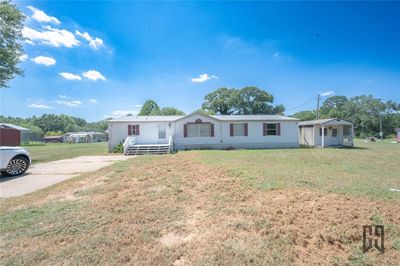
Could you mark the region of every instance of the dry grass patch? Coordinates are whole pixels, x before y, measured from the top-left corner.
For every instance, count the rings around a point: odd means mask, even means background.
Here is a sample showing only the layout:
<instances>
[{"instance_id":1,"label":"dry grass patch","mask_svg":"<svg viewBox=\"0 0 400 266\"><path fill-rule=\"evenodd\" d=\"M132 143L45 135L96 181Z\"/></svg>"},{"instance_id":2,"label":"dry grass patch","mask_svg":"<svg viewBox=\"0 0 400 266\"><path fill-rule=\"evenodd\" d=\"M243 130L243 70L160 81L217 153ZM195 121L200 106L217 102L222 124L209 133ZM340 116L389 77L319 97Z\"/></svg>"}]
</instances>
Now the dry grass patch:
<instances>
[{"instance_id":1,"label":"dry grass patch","mask_svg":"<svg viewBox=\"0 0 400 266\"><path fill-rule=\"evenodd\" d=\"M145 156L118 163L92 174L61 185L50 190L4 203L1 208L2 215L0 219L2 240L0 250L1 264L142 264L158 265L219 264L223 265L246 264L305 265L338 264L397 264L400 260L400 252L396 247L400 237L400 214L398 201L386 201L315 191L303 188L288 188L269 190L261 190L247 185L245 181L234 177L222 167L216 167L203 163L198 152L183 152L174 155L156 156ZM383 223L386 227L387 240L385 255L372 252L367 254L360 254L362 224ZM74 200L63 200L59 195L74 195Z\"/></svg>"}]
</instances>

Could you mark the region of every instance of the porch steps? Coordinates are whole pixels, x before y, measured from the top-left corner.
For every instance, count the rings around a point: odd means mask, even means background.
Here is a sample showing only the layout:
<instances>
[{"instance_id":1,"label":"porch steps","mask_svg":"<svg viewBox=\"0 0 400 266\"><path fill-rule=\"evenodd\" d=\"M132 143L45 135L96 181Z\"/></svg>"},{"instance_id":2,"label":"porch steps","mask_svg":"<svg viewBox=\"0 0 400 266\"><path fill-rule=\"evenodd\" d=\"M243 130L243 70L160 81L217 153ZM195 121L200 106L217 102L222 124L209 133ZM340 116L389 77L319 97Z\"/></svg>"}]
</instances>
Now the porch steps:
<instances>
[{"instance_id":1,"label":"porch steps","mask_svg":"<svg viewBox=\"0 0 400 266\"><path fill-rule=\"evenodd\" d=\"M170 145L168 144L158 144L160 145L154 144L151 144L147 145L136 145L128 146L125 151L125 155L134 155L153 154L166 154L170 153Z\"/></svg>"}]
</instances>

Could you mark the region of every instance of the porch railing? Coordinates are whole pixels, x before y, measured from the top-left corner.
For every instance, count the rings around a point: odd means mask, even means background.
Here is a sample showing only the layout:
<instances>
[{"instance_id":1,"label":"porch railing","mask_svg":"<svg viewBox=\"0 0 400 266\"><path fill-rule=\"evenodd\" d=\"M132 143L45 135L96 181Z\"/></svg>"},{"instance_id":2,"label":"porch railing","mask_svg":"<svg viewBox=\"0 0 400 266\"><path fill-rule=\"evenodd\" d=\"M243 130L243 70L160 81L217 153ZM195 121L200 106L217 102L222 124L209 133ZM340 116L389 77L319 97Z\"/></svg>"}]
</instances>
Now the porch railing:
<instances>
[{"instance_id":1,"label":"porch railing","mask_svg":"<svg viewBox=\"0 0 400 266\"><path fill-rule=\"evenodd\" d=\"M124 154L128 154L128 149L134 147L150 146L155 147L155 146L164 147L168 146L168 150L170 153L172 152L174 147L173 137L172 134L169 138L168 143L156 143L140 144L136 143L136 139L135 136L128 136L125 140L123 144L123 148Z\"/></svg>"}]
</instances>

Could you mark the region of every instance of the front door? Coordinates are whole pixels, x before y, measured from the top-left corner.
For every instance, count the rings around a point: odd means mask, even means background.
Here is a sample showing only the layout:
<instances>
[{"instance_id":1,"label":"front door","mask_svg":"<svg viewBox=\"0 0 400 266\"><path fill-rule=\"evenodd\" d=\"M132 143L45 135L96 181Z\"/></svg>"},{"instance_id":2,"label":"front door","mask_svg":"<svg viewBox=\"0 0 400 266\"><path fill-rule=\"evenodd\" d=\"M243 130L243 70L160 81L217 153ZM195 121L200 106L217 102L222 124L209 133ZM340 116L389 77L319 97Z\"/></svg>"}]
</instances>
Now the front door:
<instances>
[{"instance_id":1,"label":"front door","mask_svg":"<svg viewBox=\"0 0 400 266\"><path fill-rule=\"evenodd\" d=\"M339 145L339 139L338 132L338 128L332 128L331 134L332 132L331 141L331 145L335 146L338 145Z\"/></svg>"}]
</instances>

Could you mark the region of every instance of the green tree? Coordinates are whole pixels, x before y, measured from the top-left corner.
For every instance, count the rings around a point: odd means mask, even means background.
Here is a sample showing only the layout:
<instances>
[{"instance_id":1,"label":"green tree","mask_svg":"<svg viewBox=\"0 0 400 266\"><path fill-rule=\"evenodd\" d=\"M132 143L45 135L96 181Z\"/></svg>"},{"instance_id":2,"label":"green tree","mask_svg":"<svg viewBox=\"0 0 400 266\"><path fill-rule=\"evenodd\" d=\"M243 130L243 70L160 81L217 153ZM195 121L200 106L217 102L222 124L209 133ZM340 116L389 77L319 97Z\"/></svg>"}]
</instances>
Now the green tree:
<instances>
[{"instance_id":1,"label":"green tree","mask_svg":"<svg viewBox=\"0 0 400 266\"><path fill-rule=\"evenodd\" d=\"M159 105L153 100L147 100L143 105L139 113L140 116L147 116L156 115L160 115L161 110L160 109Z\"/></svg>"},{"instance_id":2,"label":"green tree","mask_svg":"<svg viewBox=\"0 0 400 266\"><path fill-rule=\"evenodd\" d=\"M306 110L307 111L301 111L296 113L291 116L298 119L300 119L301 121L314 120L316 117L316 113L314 111L310 111Z\"/></svg>"},{"instance_id":3,"label":"green tree","mask_svg":"<svg viewBox=\"0 0 400 266\"><path fill-rule=\"evenodd\" d=\"M341 118L345 116L344 110L344 106L348 103L348 98L345 96L331 96L324 101L320 109L320 113L322 118L326 117L327 118L332 117L336 117Z\"/></svg>"},{"instance_id":4,"label":"green tree","mask_svg":"<svg viewBox=\"0 0 400 266\"><path fill-rule=\"evenodd\" d=\"M336 96L330 97L326 100L325 100L320 109L322 118L338 117L353 123L354 127L354 131L356 135L361 137L370 136L377 136L380 131L380 125L382 120L382 128L384 135L393 135L395 128L400 126L397 121L399 116L400 104L393 101L382 101L381 99L375 98L371 95L361 95L350 98L343 96Z\"/></svg>"},{"instance_id":5,"label":"green tree","mask_svg":"<svg viewBox=\"0 0 400 266\"><path fill-rule=\"evenodd\" d=\"M17 75L22 75L23 71L17 66L20 61L20 58L23 53L22 47L20 43L23 39L21 31L23 27L24 15L9 1L0 0L0 5L0 87L7 87L8 81L15 77Z\"/></svg>"},{"instance_id":6,"label":"green tree","mask_svg":"<svg viewBox=\"0 0 400 266\"><path fill-rule=\"evenodd\" d=\"M200 108L200 109L195 110L193 113L198 113L206 115L215 115L216 113L214 111L210 110L205 110Z\"/></svg>"},{"instance_id":7,"label":"green tree","mask_svg":"<svg viewBox=\"0 0 400 266\"><path fill-rule=\"evenodd\" d=\"M283 113L284 108L281 104L279 107L274 108L272 104L274 99L272 95L267 92L266 91L256 87L249 86L244 88L240 90L235 98L235 108L237 113L246 115L253 114L270 114Z\"/></svg>"},{"instance_id":8,"label":"green tree","mask_svg":"<svg viewBox=\"0 0 400 266\"><path fill-rule=\"evenodd\" d=\"M354 123L354 130L356 135L364 137L364 136L377 135L380 131L380 122L382 119L383 133L386 135L393 134L394 128L394 124L390 122L390 118L394 112L395 113L399 111L399 105L391 101L385 102L380 99L375 98L371 95L362 95L351 98L343 107L344 114L344 118Z\"/></svg>"},{"instance_id":9,"label":"green tree","mask_svg":"<svg viewBox=\"0 0 400 266\"><path fill-rule=\"evenodd\" d=\"M184 115L186 114L182 111L174 107L163 107L160 112L161 115L169 116L176 115Z\"/></svg>"},{"instance_id":10,"label":"green tree","mask_svg":"<svg viewBox=\"0 0 400 266\"><path fill-rule=\"evenodd\" d=\"M222 87L206 95L204 99L204 103L202 105L202 109L223 115L229 115L235 112L236 104L238 97L237 98L238 90L236 89L230 89Z\"/></svg>"},{"instance_id":11,"label":"green tree","mask_svg":"<svg viewBox=\"0 0 400 266\"><path fill-rule=\"evenodd\" d=\"M283 105L279 105L273 106L273 96L264 90L254 87L247 87L240 89L229 89L224 87L216 90L206 95L202 106L202 110L211 111L214 113L225 115L236 114L283 114L285 109Z\"/></svg>"}]
</instances>

